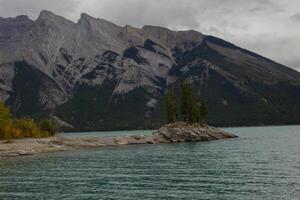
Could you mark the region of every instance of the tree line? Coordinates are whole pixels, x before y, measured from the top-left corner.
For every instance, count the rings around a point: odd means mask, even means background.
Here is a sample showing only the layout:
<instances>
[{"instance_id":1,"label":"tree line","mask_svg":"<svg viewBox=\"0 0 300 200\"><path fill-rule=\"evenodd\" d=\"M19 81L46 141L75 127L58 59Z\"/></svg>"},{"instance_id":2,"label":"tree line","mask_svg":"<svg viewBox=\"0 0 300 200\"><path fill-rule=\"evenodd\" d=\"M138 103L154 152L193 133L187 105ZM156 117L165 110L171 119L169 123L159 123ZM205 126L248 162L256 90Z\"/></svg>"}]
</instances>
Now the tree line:
<instances>
[{"instance_id":1,"label":"tree line","mask_svg":"<svg viewBox=\"0 0 300 200\"><path fill-rule=\"evenodd\" d=\"M178 99L174 90L175 89L169 89L167 92L165 97L166 111L168 123L173 123L179 120L179 119L183 120L188 123L205 123L208 113L208 109L204 97L200 98L200 102L197 102L197 97L194 90L192 84L188 81L183 79L180 83L180 106L178 106L177 101L178 103ZM180 114L179 116L179 112L180 110Z\"/></svg>"},{"instance_id":2,"label":"tree line","mask_svg":"<svg viewBox=\"0 0 300 200\"><path fill-rule=\"evenodd\" d=\"M55 135L58 131L58 126L56 122L54 120L45 118L46 119L42 119L38 122L31 118L28 118L14 119L10 110L3 102L0 102L0 139L14 139L31 137L34 138L49 137Z\"/></svg>"}]
</instances>

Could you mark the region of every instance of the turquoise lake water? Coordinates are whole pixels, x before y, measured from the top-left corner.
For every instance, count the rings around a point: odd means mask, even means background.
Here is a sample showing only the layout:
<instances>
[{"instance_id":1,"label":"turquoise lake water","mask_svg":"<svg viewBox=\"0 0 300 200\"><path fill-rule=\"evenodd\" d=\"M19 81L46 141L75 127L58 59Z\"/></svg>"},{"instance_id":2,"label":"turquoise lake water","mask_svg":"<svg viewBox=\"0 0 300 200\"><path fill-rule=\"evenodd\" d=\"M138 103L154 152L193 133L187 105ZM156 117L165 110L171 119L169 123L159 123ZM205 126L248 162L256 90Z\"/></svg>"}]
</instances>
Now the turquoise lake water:
<instances>
[{"instance_id":1,"label":"turquoise lake water","mask_svg":"<svg viewBox=\"0 0 300 200\"><path fill-rule=\"evenodd\" d=\"M240 138L227 140L209 142L176 144L127 146L79 150L71 152L63 152L5 159L0 160L0 200L21 199L27 200L42 199L48 200L75 199L85 199L89 200L106 199L144 200L151 199L182 199L191 200L195 199L258 200L271 199L300 200L300 126L284 126L276 127L227 128L227 131L237 134ZM151 134L151 131L133 132L123 132L88 133L92 135L104 135ZM66 135L69 137L82 135L84 133L73 133Z\"/></svg>"}]
</instances>

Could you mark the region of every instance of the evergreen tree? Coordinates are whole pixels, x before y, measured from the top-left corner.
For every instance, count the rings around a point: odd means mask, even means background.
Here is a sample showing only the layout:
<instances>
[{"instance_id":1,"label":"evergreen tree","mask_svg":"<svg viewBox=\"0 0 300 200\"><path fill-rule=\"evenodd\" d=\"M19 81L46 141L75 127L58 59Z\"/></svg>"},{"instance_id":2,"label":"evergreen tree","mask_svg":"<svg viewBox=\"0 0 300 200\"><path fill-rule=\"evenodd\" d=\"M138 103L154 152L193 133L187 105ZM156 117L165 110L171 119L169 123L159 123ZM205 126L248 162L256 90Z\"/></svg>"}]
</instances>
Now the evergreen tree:
<instances>
[{"instance_id":1,"label":"evergreen tree","mask_svg":"<svg viewBox=\"0 0 300 200\"><path fill-rule=\"evenodd\" d=\"M44 131L49 133L50 136L52 136L56 134L59 130L58 124L52 119L43 119L39 122L39 126L40 130Z\"/></svg>"},{"instance_id":2,"label":"evergreen tree","mask_svg":"<svg viewBox=\"0 0 300 200\"><path fill-rule=\"evenodd\" d=\"M189 86L187 81L186 80L182 80L180 84L181 84L181 102L180 107L181 115L183 116L183 120L187 122L189 121L188 112L189 114L188 106L189 108Z\"/></svg>"},{"instance_id":3,"label":"evergreen tree","mask_svg":"<svg viewBox=\"0 0 300 200\"><path fill-rule=\"evenodd\" d=\"M201 122L206 122L207 117L208 113L208 110L206 102L204 99L205 98L201 98L199 111L200 115L200 118Z\"/></svg>"},{"instance_id":4,"label":"evergreen tree","mask_svg":"<svg viewBox=\"0 0 300 200\"><path fill-rule=\"evenodd\" d=\"M194 92L192 86L189 82L184 80L184 81L181 82L181 113L184 119L187 123L193 123L198 121L197 107Z\"/></svg>"},{"instance_id":5,"label":"evergreen tree","mask_svg":"<svg viewBox=\"0 0 300 200\"><path fill-rule=\"evenodd\" d=\"M168 123L174 123L176 121L177 109L176 98L175 94L173 90L168 90L168 93L167 91L165 102L166 100L166 105L167 117Z\"/></svg>"},{"instance_id":6,"label":"evergreen tree","mask_svg":"<svg viewBox=\"0 0 300 200\"><path fill-rule=\"evenodd\" d=\"M191 90L189 102L189 117L190 121L188 122L193 123L198 122L199 120L197 109L197 106L194 93L193 90Z\"/></svg>"}]
</instances>

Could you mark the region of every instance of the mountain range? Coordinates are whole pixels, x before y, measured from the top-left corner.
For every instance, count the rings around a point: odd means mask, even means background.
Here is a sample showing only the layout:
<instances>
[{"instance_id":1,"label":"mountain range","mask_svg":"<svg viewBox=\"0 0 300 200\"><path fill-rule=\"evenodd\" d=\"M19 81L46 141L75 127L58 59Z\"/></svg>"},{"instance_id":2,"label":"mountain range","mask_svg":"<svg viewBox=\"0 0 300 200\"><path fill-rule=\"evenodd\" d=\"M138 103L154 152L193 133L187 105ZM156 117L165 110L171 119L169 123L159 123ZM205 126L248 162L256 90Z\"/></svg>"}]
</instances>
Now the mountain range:
<instances>
[{"instance_id":1,"label":"mountain range","mask_svg":"<svg viewBox=\"0 0 300 200\"><path fill-rule=\"evenodd\" d=\"M122 27L103 19L95 18L83 13L77 23L70 21L49 11L42 11L36 20L32 20L25 16L18 16L14 18L0 18L0 99L8 104L15 115L19 117L30 116L37 118L51 116L57 119L62 125L80 130L145 129L156 128L165 122L164 103L164 96L167 90L171 88L178 92L180 80L188 80L192 83L198 99L205 98L208 105L209 114L207 120L209 124L220 126L235 126L281 124L295 124L300 123L300 73L294 70L255 53L213 36L203 34L193 30L185 31L173 31L166 28L155 26L145 26L141 28L137 28L127 25Z\"/></svg>"}]
</instances>

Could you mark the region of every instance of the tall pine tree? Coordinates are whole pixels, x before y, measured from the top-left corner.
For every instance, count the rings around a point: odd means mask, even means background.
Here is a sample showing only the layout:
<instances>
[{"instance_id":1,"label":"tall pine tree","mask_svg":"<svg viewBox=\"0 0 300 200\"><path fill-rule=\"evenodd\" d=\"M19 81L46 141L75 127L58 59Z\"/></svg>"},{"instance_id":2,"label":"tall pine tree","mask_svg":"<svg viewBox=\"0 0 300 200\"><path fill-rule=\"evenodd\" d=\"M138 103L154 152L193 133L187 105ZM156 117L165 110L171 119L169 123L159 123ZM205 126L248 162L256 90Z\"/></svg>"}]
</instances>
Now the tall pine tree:
<instances>
[{"instance_id":1,"label":"tall pine tree","mask_svg":"<svg viewBox=\"0 0 300 200\"><path fill-rule=\"evenodd\" d=\"M181 104L180 109L181 107L181 113L183 117L184 121L185 121L188 123L193 123L199 121L196 101L193 89L191 83L185 80L184 79L181 83Z\"/></svg>"},{"instance_id":2,"label":"tall pine tree","mask_svg":"<svg viewBox=\"0 0 300 200\"><path fill-rule=\"evenodd\" d=\"M183 120L187 122L189 121L189 114L188 116L189 111L188 106L189 108L189 86L187 81L186 80L182 80L180 84L181 84L181 102L180 107L181 115L183 116Z\"/></svg>"},{"instance_id":3,"label":"tall pine tree","mask_svg":"<svg viewBox=\"0 0 300 200\"><path fill-rule=\"evenodd\" d=\"M168 92L166 94L165 101L166 105L167 117L168 123L174 123L177 119L176 120L177 113L177 109L176 96L174 92L174 90L168 90Z\"/></svg>"},{"instance_id":4,"label":"tall pine tree","mask_svg":"<svg viewBox=\"0 0 300 200\"><path fill-rule=\"evenodd\" d=\"M200 101L200 105L199 112L200 116L198 117L200 117L200 121L203 123L205 123L207 118L208 112L208 110L206 102L204 98L202 97Z\"/></svg>"}]
</instances>

